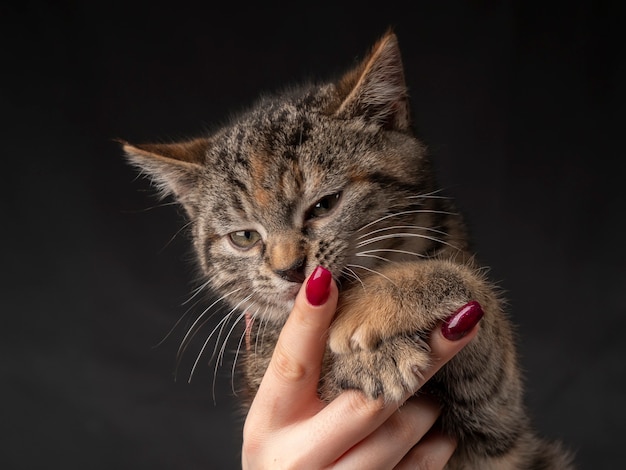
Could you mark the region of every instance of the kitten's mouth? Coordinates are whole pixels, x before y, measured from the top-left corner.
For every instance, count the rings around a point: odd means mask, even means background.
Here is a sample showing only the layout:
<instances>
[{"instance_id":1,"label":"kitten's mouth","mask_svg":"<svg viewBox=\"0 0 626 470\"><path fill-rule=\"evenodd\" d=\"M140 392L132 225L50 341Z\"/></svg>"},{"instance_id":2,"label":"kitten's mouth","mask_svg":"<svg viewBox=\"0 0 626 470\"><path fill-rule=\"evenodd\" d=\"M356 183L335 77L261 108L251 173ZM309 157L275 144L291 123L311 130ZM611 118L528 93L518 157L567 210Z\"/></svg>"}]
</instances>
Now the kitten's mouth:
<instances>
[{"instance_id":1,"label":"kitten's mouth","mask_svg":"<svg viewBox=\"0 0 626 470\"><path fill-rule=\"evenodd\" d=\"M289 312L293 307L294 302L303 284L304 283L291 283L278 297L289 306ZM247 350L250 350L252 338L252 328L256 315L246 309L244 314L245 322L245 342Z\"/></svg>"},{"instance_id":2,"label":"kitten's mouth","mask_svg":"<svg viewBox=\"0 0 626 470\"><path fill-rule=\"evenodd\" d=\"M284 297L286 300L291 301L295 300L296 297L299 291L303 284L301 283L294 283L286 289Z\"/></svg>"},{"instance_id":3,"label":"kitten's mouth","mask_svg":"<svg viewBox=\"0 0 626 470\"><path fill-rule=\"evenodd\" d=\"M302 286L302 283L294 283L291 285L287 286L283 292L279 296L279 302L282 303L282 311L288 314L292 310L295 303L295 300Z\"/></svg>"}]
</instances>

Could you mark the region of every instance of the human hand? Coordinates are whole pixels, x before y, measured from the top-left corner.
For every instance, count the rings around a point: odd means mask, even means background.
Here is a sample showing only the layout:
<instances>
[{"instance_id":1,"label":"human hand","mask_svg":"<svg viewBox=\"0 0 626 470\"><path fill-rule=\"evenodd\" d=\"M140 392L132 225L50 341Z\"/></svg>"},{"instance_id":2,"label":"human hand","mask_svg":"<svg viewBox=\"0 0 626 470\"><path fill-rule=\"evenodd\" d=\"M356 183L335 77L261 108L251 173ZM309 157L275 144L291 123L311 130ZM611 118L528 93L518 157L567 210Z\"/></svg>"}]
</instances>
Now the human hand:
<instances>
[{"instance_id":1,"label":"human hand","mask_svg":"<svg viewBox=\"0 0 626 470\"><path fill-rule=\"evenodd\" d=\"M397 404L384 405L382 399L373 400L356 391L345 391L329 404L322 402L317 393L317 389L328 330L336 308L338 296L337 288L329 272L323 268L317 268L307 280L305 289L300 290L293 309L281 333L271 361L247 416L244 428L242 452L242 467L246 470L265 468L316 469L329 468L338 469L427 468L443 468L457 446L454 440L432 428L440 413L440 406L432 399L423 395L415 397L408 393L406 401L399 409ZM450 317L443 326L434 330L429 341L433 364L423 372L425 382L431 377L475 336L482 311L476 303L470 303Z\"/></svg>"}]
</instances>

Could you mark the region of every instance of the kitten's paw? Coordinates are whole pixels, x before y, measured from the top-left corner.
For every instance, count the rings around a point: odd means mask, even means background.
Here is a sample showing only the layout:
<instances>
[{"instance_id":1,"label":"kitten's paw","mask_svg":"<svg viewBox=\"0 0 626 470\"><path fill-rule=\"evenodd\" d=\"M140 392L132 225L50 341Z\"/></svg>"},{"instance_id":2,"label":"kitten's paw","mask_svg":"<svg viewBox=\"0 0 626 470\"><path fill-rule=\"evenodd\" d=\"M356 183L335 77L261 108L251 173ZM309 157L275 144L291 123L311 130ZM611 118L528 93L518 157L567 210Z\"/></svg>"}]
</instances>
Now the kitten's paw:
<instances>
[{"instance_id":1,"label":"kitten's paw","mask_svg":"<svg viewBox=\"0 0 626 470\"><path fill-rule=\"evenodd\" d=\"M371 297L365 293L356 296L345 295L341 300L337 316L331 327L329 335L329 347L333 353L346 354L363 350L370 350L376 348L381 342L406 332L407 325L403 322L391 320L400 313L398 307L392 301L388 301L384 295ZM372 305L376 308L376 315L372 315Z\"/></svg>"},{"instance_id":2,"label":"kitten's paw","mask_svg":"<svg viewBox=\"0 0 626 470\"><path fill-rule=\"evenodd\" d=\"M400 403L423 384L423 378L422 373L429 364L429 345L419 336L399 335L382 342L372 349L361 349L343 354L335 354L333 358L332 377L336 387L341 390L356 389L374 399L382 396L386 403L395 402Z\"/></svg>"},{"instance_id":3,"label":"kitten's paw","mask_svg":"<svg viewBox=\"0 0 626 470\"><path fill-rule=\"evenodd\" d=\"M354 317L343 317L332 326L329 337L329 346L332 352L342 354L347 354L360 351L373 349L382 339L375 329L364 323L356 321L359 318Z\"/></svg>"}]
</instances>

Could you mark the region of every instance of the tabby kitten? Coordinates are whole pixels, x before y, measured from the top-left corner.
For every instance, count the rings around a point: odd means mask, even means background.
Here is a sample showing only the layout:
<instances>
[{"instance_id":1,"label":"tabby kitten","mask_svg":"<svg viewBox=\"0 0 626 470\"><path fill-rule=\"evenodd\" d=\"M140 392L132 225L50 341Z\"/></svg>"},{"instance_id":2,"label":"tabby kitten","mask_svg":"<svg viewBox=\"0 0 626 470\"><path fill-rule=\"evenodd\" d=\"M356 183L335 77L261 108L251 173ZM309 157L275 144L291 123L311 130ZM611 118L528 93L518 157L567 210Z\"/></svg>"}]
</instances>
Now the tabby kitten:
<instances>
[{"instance_id":1,"label":"tabby kitten","mask_svg":"<svg viewBox=\"0 0 626 470\"><path fill-rule=\"evenodd\" d=\"M441 426L458 439L458 447L447 468L454 469L571 469L570 460L559 446L539 439L532 431L522 403L522 386L511 330L497 293L473 262L462 220L448 199L439 195L425 150L411 131L407 90L396 35L387 33L359 65L332 84L310 85L261 99L255 107L212 135L173 144L123 145L130 161L153 179L163 195L173 194L187 212L197 258L209 285L247 325L247 346L244 350L247 388L253 398L270 359L276 341L304 278L319 264L330 270L340 286L339 308L330 331L325 371L319 385L321 397L330 400L344 389L357 389L374 398L382 395L387 402L399 402L406 392L420 385L414 366L425 368L428 363L428 334L439 322L470 301L478 301L485 313L478 336L425 385L427 390L442 401Z\"/></svg>"}]
</instances>

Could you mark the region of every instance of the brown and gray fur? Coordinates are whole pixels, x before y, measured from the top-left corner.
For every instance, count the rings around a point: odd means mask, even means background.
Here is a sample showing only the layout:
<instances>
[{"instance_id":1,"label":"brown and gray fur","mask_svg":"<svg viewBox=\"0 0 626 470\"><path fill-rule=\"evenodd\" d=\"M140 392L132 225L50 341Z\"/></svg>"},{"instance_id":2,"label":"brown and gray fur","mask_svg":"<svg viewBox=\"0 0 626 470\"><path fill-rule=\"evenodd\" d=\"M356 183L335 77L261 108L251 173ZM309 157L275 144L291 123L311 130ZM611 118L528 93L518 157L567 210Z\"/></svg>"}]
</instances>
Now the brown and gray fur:
<instances>
[{"instance_id":1,"label":"brown and gray fur","mask_svg":"<svg viewBox=\"0 0 626 470\"><path fill-rule=\"evenodd\" d=\"M256 106L213 134L185 142L169 144L128 145L124 147L131 162L152 178L164 195L173 194L187 212L198 262L210 287L241 320L245 311L253 318L248 331L248 347L244 349L247 388L251 398L258 387L280 331L304 279L318 264L330 269L340 288L339 308L329 334L328 351L320 387L320 395L328 401L345 389L357 389L392 403L421 384L415 365L424 370L429 360L428 335L436 325L470 300L479 301L485 313L477 337L423 387L442 401L441 427L458 438L458 448L448 469L571 469L569 458L559 445L540 440L532 431L523 405L522 386L512 332L497 292L474 261L461 217L435 185L426 151L411 129L407 91L396 35L387 33L359 65L336 82L293 89L276 96L262 98Z\"/></svg>"}]
</instances>

